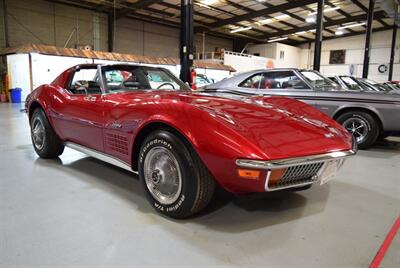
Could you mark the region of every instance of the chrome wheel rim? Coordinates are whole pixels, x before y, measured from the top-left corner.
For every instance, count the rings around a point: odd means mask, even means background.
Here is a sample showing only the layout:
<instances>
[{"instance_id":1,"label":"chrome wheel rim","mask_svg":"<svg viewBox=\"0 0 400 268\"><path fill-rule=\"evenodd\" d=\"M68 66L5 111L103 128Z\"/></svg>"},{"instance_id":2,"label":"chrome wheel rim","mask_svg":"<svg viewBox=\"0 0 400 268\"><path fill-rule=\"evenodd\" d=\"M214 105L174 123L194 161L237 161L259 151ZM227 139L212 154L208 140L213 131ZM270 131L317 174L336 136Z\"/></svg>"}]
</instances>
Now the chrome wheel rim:
<instances>
[{"instance_id":1,"label":"chrome wheel rim","mask_svg":"<svg viewBox=\"0 0 400 268\"><path fill-rule=\"evenodd\" d=\"M40 150L44 147L45 137L45 130L44 126L42 122L39 118L34 118L32 122L32 137L34 145L36 148L36 149Z\"/></svg>"},{"instance_id":2,"label":"chrome wheel rim","mask_svg":"<svg viewBox=\"0 0 400 268\"><path fill-rule=\"evenodd\" d=\"M173 204L178 198L182 189L182 177L178 162L174 155L167 149L163 147L158 146L149 150L144 160L144 177L147 188L152 196L160 203L166 205Z\"/></svg>"},{"instance_id":3,"label":"chrome wheel rim","mask_svg":"<svg viewBox=\"0 0 400 268\"><path fill-rule=\"evenodd\" d=\"M348 118L343 124L343 125L355 138L357 142L358 143L362 143L366 138L368 134L368 125L366 121L360 118Z\"/></svg>"}]
</instances>

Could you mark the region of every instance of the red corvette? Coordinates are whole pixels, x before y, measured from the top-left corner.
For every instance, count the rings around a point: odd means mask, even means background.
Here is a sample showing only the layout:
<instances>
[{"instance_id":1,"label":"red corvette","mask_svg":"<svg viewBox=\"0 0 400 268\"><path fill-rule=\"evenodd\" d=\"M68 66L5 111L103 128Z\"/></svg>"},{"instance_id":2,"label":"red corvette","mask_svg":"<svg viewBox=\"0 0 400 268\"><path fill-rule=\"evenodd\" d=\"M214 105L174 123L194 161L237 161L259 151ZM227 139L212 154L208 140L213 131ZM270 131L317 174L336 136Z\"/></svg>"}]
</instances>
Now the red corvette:
<instances>
[{"instance_id":1,"label":"red corvette","mask_svg":"<svg viewBox=\"0 0 400 268\"><path fill-rule=\"evenodd\" d=\"M30 121L33 146L39 156L45 158L59 157L66 146L139 174L145 192L152 206L161 213L174 218L184 218L198 212L208 204L217 185L231 192L238 193L265 192L291 188L298 190L331 180L346 157L356 153L355 144L350 134L334 121L310 106L292 99L280 97L240 97L236 100L191 91L187 86L165 69L133 65L93 65L77 65L65 71L50 84L38 87L27 97L26 106Z\"/></svg>"}]
</instances>

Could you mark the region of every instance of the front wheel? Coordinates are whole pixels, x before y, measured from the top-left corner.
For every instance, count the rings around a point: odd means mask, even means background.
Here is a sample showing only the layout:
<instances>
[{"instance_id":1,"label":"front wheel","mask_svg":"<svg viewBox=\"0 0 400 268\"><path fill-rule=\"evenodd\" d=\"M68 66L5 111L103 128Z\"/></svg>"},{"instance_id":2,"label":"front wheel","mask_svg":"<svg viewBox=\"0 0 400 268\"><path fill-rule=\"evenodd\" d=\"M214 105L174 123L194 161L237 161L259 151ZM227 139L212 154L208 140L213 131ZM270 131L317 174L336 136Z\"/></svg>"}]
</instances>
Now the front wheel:
<instances>
[{"instance_id":1,"label":"front wheel","mask_svg":"<svg viewBox=\"0 0 400 268\"><path fill-rule=\"evenodd\" d=\"M156 210L165 215L174 218L186 218L202 210L210 201L213 195L215 187L215 183L213 178L196 153L191 147L174 134L165 130L159 130L150 134L141 147L139 158L139 176L147 197L151 204Z\"/></svg>"},{"instance_id":2,"label":"front wheel","mask_svg":"<svg viewBox=\"0 0 400 268\"><path fill-rule=\"evenodd\" d=\"M62 154L64 150L64 146L54 131L52 127L49 123L45 114L43 110L38 107L32 114L30 123L31 129L31 137L34 148L37 154L42 158L53 158L57 157Z\"/></svg>"},{"instance_id":3,"label":"front wheel","mask_svg":"<svg viewBox=\"0 0 400 268\"><path fill-rule=\"evenodd\" d=\"M378 123L373 116L368 113L363 112L359 111L350 111L352 112L347 112L341 115L337 119L337 121L352 134L355 138L360 149L367 149L373 145L377 140L380 132L380 128Z\"/></svg>"}]
</instances>

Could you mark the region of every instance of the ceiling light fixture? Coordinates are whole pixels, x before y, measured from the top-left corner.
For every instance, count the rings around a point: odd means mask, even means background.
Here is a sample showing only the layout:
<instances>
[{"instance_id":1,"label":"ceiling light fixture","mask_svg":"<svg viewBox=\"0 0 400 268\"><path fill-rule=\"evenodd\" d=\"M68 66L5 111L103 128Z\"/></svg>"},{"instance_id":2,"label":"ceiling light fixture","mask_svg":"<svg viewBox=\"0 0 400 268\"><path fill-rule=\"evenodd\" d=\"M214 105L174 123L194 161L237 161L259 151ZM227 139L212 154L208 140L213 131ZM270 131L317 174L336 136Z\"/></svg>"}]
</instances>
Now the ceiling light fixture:
<instances>
[{"instance_id":1,"label":"ceiling light fixture","mask_svg":"<svg viewBox=\"0 0 400 268\"><path fill-rule=\"evenodd\" d=\"M290 16L286 14L282 14L284 15L281 15L274 17L274 19L279 20L283 20L289 18L290 18Z\"/></svg>"},{"instance_id":2,"label":"ceiling light fixture","mask_svg":"<svg viewBox=\"0 0 400 268\"><path fill-rule=\"evenodd\" d=\"M241 28L237 28L230 31L230 33L235 33L243 31L246 31L252 29L252 27L239 27Z\"/></svg>"},{"instance_id":3,"label":"ceiling light fixture","mask_svg":"<svg viewBox=\"0 0 400 268\"><path fill-rule=\"evenodd\" d=\"M256 23L260 25L272 23L278 21L284 20L288 18L290 18L290 16L285 14L284 15L280 15L273 18L271 18L260 20Z\"/></svg>"},{"instance_id":4,"label":"ceiling light fixture","mask_svg":"<svg viewBox=\"0 0 400 268\"><path fill-rule=\"evenodd\" d=\"M335 35L338 35L339 36L344 34L344 31L338 29L337 31L336 29Z\"/></svg>"},{"instance_id":5,"label":"ceiling light fixture","mask_svg":"<svg viewBox=\"0 0 400 268\"><path fill-rule=\"evenodd\" d=\"M366 24L365 22L361 22L363 23L359 23L347 25L339 27L338 26L338 30L342 30L343 29L355 27L362 26Z\"/></svg>"},{"instance_id":6,"label":"ceiling light fixture","mask_svg":"<svg viewBox=\"0 0 400 268\"><path fill-rule=\"evenodd\" d=\"M307 32L305 31L300 31L293 34L298 35L304 34Z\"/></svg>"},{"instance_id":7,"label":"ceiling light fixture","mask_svg":"<svg viewBox=\"0 0 400 268\"><path fill-rule=\"evenodd\" d=\"M340 9L340 7L339 6L331 7L327 7L327 5L324 9L324 13L334 11ZM310 16L318 14L317 13L317 11L312 11L314 12L310 12L308 15Z\"/></svg>"},{"instance_id":8,"label":"ceiling light fixture","mask_svg":"<svg viewBox=\"0 0 400 268\"><path fill-rule=\"evenodd\" d=\"M267 42L269 43L285 40L289 38L287 37L280 37L282 38L277 38L268 40Z\"/></svg>"},{"instance_id":9,"label":"ceiling light fixture","mask_svg":"<svg viewBox=\"0 0 400 268\"><path fill-rule=\"evenodd\" d=\"M316 17L314 16L310 16L306 18L306 22L311 23L315 23L316 21Z\"/></svg>"},{"instance_id":10,"label":"ceiling light fixture","mask_svg":"<svg viewBox=\"0 0 400 268\"><path fill-rule=\"evenodd\" d=\"M219 0L201 0L200 3L204 5L208 5L207 6L215 4L219 2Z\"/></svg>"}]
</instances>

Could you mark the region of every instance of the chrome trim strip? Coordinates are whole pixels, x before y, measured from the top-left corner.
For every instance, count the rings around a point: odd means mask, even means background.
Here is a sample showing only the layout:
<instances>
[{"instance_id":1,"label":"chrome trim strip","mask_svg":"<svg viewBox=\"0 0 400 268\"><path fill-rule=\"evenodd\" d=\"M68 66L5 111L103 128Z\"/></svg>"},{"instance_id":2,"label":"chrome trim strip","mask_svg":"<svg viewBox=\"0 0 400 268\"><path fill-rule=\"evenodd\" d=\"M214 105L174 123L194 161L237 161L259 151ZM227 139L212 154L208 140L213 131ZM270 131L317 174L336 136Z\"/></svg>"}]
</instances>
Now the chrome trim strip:
<instances>
[{"instance_id":1,"label":"chrome trim strip","mask_svg":"<svg viewBox=\"0 0 400 268\"><path fill-rule=\"evenodd\" d=\"M338 159L348 157L356 154L356 149L351 150L334 152L322 154L301 157L281 159L277 160L264 161L260 160L238 159L236 160L236 164L240 167L259 169L276 169L283 168L295 165L305 164L309 164L326 161L332 159Z\"/></svg>"},{"instance_id":2,"label":"chrome trim strip","mask_svg":"<svg viewBox=\"0 0 400 268\"><path fill-rule=\"evenodd\" d=\"M65 146L75 150L81 152L90 156L108 163L113 165L124 169L134 173L138 175L138 172L132 170L129 164L126 163L114 157L104 153L94 150L78 144L70 142L65 142L64 144Z\"/></svg>"}]
</instances>

